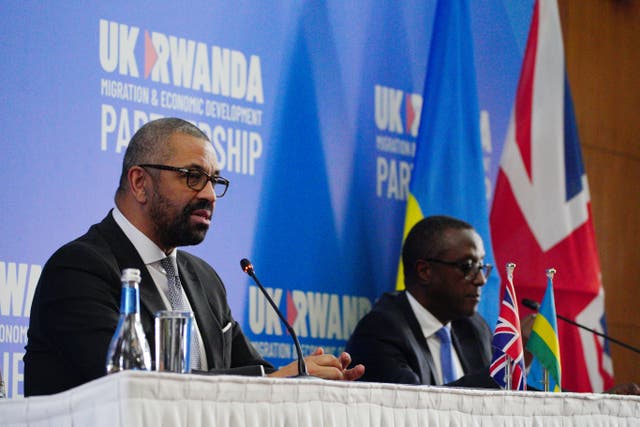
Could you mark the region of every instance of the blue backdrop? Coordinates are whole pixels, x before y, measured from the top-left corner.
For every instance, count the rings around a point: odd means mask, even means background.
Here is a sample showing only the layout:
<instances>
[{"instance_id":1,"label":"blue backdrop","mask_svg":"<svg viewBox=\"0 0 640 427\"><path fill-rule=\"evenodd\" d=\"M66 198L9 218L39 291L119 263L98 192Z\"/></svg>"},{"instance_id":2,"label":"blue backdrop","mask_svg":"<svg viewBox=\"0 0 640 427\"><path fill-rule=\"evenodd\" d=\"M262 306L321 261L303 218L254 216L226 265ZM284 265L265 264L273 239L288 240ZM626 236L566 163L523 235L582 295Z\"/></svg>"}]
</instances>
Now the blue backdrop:
<instances>
[{"instance_id":1,"label":"blue backdrop","mask_svg":"<svg viewBox=\"0 0 640 427\"><path fill-rule=\"evenodd\" d=\"M23 357L31 298L43 264L58 246L84 233L90 225L101 220L111 207L126 144L133 133L145 122L159 116L178 116L194 122L210 135L225 176L231 180L230 192L216 204L213 226L205 242L188 250L213 264L227 285L232 311L256 346L277 366L289 361L293 353L286 332L239 267L240 258L250 257L260 278L292 322L307 352L320 345L332 352L340 351L358 319L368 310L378 295L394 288L408 188L419 121L436 1L408 0L399 2L343 1L308 2L243 0L234 2L194 1L184 4L121 1L67 4L7 1L0 6L2 64L0 68L2 137L0 249L0 365L10 397L23 395ZM490 200L517 82L533 1L480 0L472 2L472 23L487 186Z\"/></svg>"}]
</instances>

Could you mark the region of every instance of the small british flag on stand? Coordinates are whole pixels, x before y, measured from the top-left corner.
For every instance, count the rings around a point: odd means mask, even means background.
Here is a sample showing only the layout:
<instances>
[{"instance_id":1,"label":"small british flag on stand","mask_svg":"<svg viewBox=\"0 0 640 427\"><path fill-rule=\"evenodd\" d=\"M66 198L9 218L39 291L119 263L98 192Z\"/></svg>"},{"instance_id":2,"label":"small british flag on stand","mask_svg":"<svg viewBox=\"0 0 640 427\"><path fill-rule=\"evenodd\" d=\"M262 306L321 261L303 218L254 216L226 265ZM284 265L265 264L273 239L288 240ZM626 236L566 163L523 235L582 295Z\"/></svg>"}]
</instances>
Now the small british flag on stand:
<instances>
[{"instance_id":1,"label":"small british flag on stand","mask_svg":"<svg viewBox=\"0 0 640 427\"><path fill-rule=\"evenodd\" d=\"M526 382L524 356L516 295L513 283L513 272L515 264L507 263L507 276L508 280L505 286L504 296L500 308L499 316L492 342L493 352L493 358L490 367L490 376L503 388L509 390L526 390Z\"/></svg>"}]
</instances>

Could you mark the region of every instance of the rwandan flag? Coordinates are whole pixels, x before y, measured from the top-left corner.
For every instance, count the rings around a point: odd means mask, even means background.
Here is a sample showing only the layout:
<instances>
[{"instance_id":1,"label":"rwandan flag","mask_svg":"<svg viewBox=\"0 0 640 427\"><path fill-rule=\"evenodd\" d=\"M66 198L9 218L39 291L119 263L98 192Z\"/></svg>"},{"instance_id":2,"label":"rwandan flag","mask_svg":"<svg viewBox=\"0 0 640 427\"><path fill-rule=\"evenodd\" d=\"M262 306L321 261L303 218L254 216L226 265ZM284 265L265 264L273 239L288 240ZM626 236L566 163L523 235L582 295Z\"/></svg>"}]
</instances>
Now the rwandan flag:
<instances>
[{"instance_id":1,"label":"rwandan flag","mask_svg":"<svg viewBox=\"0 0 640 427\"><path fill-rule=\"evenodd\" d=\"M469 7L468 0L459 1L439 0L436 10L423 99L423 106L407 206L403 241L413 225L424 217L432 215L449 215L466 221L473 225L484 241L486 254L485 263L493 263L487 205L485 194L483 160L479 127L479 113ZM497 319L499 280L496 274L484 289L483 301L490 304L490 310L480 311L493 313L493 318L485 320L494 325ZM397 289L404 289L404 273L400 262L397 285Z\"/></svg>"},{"instance_id":2,"label":"rwandan flag","mask_svg":"<svg viewBox=\"0 0 640 427\"><path fill-rule=\"evenodd\" d=\"M546 291L539 312L536 316L531 334L526 347L534 356L527 379L527 382L534 387L543 389L544 368L547 370L549 379L549 391L557 392L561 391L561 362L556 313L553 288L553 280L554 268L547 270L548 283Z\"/></svg>"}]
</instances>

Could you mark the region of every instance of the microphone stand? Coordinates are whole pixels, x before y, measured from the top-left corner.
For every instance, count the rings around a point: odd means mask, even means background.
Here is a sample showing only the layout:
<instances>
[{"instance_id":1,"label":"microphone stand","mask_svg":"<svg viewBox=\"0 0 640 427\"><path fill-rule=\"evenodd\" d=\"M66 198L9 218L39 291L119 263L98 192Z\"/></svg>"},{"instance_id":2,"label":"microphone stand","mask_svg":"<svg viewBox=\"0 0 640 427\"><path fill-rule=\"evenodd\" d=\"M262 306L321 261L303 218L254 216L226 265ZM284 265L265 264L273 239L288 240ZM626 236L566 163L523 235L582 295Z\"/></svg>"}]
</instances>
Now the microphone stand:
<instances>
[{"instance_id":1,"label":"microphone stand","mask_svg":"<svg viewBox=\"0 0 640 427\"><path fill-rule=\"evenodd\" d=\"M308 372L306 366L299 341L295 332L284 316L261 283L255 274L252 264L246 258L241 260L241 266L244 272L251 276L252 278L266 298L269 303L277 314L291 336L293 340L297 355L298 374L295 378L306 377L311 377Z\"/></svg>"},{"instance_id":2,"label":"microphone stand","mask_svg":"<svg viewBox=\"0 0 640 427\"><path fill-rule=\"evenodd\" d=\"M634 347L611 337L593 329L580 324L570 319L556 313L557 318L558 318L577 327L584 329L608 340L630 350L640 354L640 349Z\"/></svg>"},{"instance_id":3,"label":"microphone stand","mask_svg":"<svg viewBox=\"0 0 640 427\"><path fill-rule=\"evenodd\" d=\"M572 320L562 315L556 314L557 318L562 320L579 328L581 328L612 342L630 350L636 353L640 354L640 349L639 349L628 344L613 338L605 334L583 325ZM522 301L523 305L535 311L538 311L541 305L536 301L528 299L523 299Z\"/></svg>"}]
</instances>

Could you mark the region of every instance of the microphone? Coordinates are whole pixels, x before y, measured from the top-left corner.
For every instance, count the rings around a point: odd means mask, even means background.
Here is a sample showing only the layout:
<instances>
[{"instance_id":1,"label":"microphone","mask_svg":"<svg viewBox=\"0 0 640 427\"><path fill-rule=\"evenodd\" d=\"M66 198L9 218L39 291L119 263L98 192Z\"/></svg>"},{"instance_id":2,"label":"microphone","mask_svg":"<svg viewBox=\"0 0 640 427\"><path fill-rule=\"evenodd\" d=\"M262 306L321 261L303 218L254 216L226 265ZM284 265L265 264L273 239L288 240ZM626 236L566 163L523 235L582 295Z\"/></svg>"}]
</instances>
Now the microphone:
<instances>
[{"instance_id":1,"label":"microphone","mask_svg":"<svg viewBox=\"0 0 640 427\"><path fill-rule=\"evenodd\" d=\"M574 321L568 318L558 314L555 314L557 318L562 320L575 326L586 330L594 334L604 338L612 342L630 350L640 354L640 349L634 347L593 329L585 326ZM524 306L531 309L535 311L539 311L541 305L537 301L525 298L521 301Z\"/></svg>"},{"instance_id":2,"label":"microphone","mask_svg":"<svg viewBox=\"0 0 640 427\"><path fill-rule=\"evenodd\" d=\"M530 299L525 298L521 301L524 306L531 309L535 311L539 311L540 307L540 303L537 302L537 301Z\"/></svg>"},{"instance_id":3,"label":"microphone","mask_svg":"<svg viewBox=\"0 0 640 427\"><path fill-rule=\"evenodd\" d=\"M244 257L240 262L242 270L252 278L277 314L286 327L287 330L293 339L297 354L298 372L297 377L310 377L306 367L299 341L294 330L272 299L269 294L262 285L255 274L253 266L249 260Z\"/></svg>"}]
</instances>

